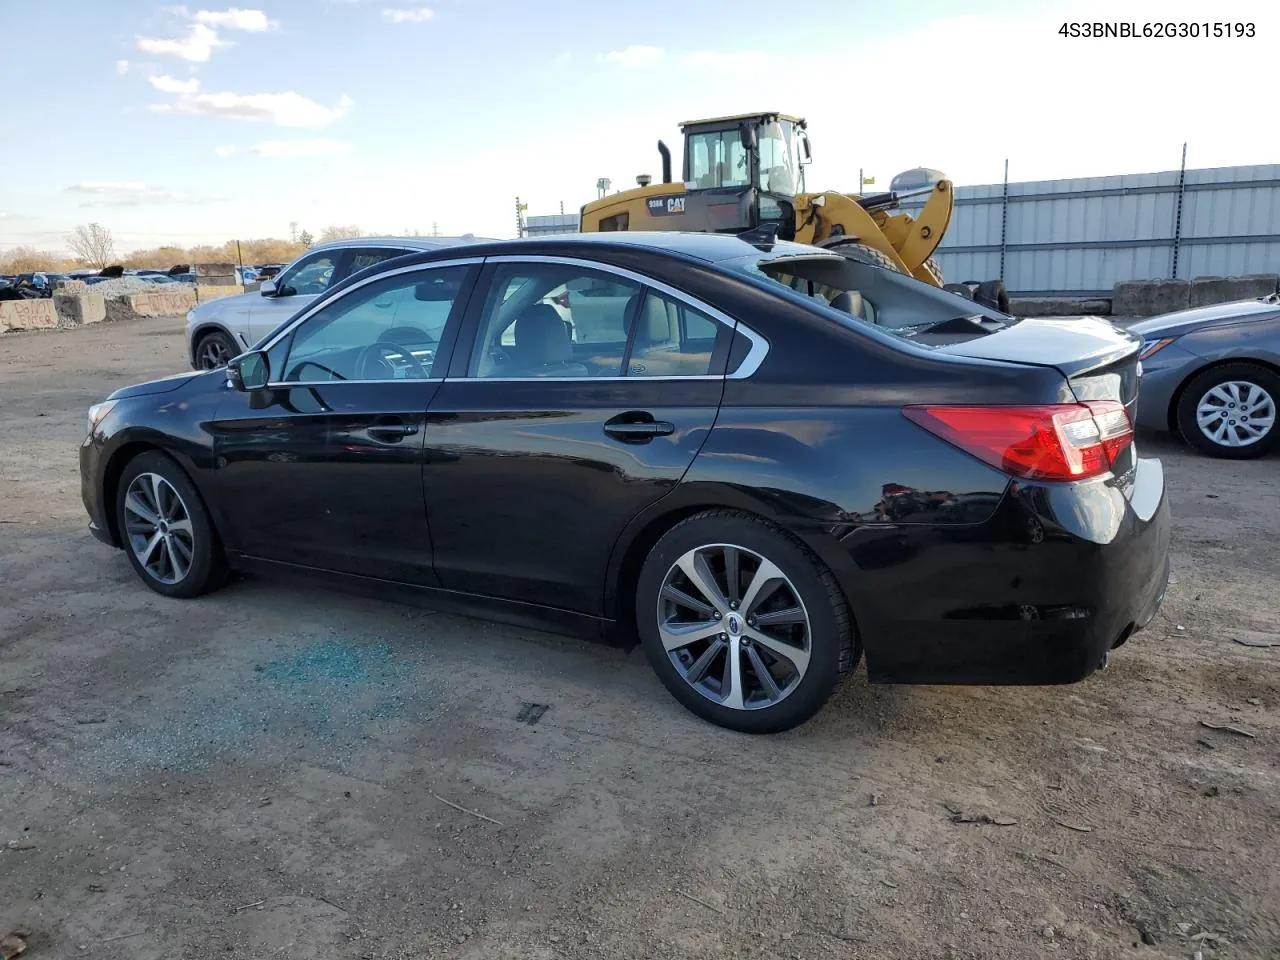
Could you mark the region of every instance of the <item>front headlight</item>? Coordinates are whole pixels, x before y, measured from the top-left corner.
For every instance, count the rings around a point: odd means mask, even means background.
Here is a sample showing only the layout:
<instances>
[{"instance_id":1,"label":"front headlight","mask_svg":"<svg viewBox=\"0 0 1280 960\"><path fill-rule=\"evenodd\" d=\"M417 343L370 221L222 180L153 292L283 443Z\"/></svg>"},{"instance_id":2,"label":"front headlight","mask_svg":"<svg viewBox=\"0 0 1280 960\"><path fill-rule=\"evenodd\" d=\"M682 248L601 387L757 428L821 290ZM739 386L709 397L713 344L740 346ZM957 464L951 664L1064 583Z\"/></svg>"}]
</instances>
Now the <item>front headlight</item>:
<instances>
[{"instance_id":1,"label":"front headlight","mask_svg":"<svg viewBox=\"0 0 1280 960\"><path fill-rule=\"evenodd\" d=\"M1175 337L1167 337L1154 340L1144 341L1139 356L1139 360L1146 360L1175 341Z\"/></svg>"},{"instance_id":2,"label":"front headlight","mask_svg":"<svg viewBox=\"0 0 1280 960\"><path fill-rule=\"evenodd\" d=\"M108 400L90 406L88 410L87 421L87 434L92 435L99 424L111 410L116 405L117 401L112 400Z\"/></svg>"}]
</instances>

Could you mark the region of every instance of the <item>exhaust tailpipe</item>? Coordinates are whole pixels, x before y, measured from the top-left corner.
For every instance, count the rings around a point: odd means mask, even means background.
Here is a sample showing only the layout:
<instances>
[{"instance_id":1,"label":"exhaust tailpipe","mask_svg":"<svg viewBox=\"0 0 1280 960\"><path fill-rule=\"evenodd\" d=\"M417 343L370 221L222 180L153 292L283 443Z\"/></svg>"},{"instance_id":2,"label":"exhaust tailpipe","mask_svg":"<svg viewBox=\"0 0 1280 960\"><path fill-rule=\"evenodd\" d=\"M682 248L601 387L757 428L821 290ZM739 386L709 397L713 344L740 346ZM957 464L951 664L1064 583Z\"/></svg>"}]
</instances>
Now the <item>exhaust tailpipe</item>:
<instances>
[{"instance_id":1,"label":"exhaust tailpipe","mask_svg":"<svg viewBox=\"0 0 1280 960\"><path fill-rule=\"evenodd\" d=\"M662 183L672 183L671 158L670 149L660 139L658 142L658 150L662 159Z\"/></svg>"}]
</instances>

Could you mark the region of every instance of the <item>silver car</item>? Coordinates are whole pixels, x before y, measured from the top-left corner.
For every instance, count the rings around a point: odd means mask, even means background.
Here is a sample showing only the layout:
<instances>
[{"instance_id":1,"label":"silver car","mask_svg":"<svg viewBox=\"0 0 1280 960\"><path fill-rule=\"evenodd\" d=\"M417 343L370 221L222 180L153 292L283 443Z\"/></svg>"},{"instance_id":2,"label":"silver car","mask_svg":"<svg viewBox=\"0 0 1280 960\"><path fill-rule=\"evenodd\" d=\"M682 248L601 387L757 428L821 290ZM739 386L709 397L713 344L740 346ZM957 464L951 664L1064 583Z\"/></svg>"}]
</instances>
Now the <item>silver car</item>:
<instances>
[{"instance_id":1,"label":"silver car","mask_svg":"<svg viewBox=\"0 0 1280 960\"><path fill-rule=\"evenodd\" d=\"M186 331L189 361L194 369L215 369L246 350L285 320L312 302L330 286L363 269L385 260L415 252L429 251L482 240L469 234L459 237L364 237L339 240L313 246L282 270L274 279L263 281L258 291L202 302L187 314Z\"/></svg>"},{"instance_id":2,"label":"silver car","mask_svg":"<svg viewBox=\"0 0 1280 960\"><path fill-rule=\"evenodd\" d=\"M1280 296L1274 295L1259 299L1212 305L1155 317L1127 326L1143 338L1137 418L1139 426L1179 433L1196 449L1213 456L1237 459L1258 457L1278 447L1280 430L1277 426L1277 408L1280 403Z\"/></svg>"}]
</instances>

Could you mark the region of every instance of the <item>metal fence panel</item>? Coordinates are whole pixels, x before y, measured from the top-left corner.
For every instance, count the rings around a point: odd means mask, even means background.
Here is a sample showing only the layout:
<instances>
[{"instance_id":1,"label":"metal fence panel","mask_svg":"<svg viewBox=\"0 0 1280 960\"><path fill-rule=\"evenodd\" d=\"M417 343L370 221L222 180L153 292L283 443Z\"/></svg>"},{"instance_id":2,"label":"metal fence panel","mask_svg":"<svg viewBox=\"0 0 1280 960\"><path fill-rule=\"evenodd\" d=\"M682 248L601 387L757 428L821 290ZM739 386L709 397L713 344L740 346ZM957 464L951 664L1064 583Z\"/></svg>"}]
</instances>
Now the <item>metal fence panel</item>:
<instances>
[{"instance_id":1,"label":"metal fence panel","mask_svg":"<svg viewBox=\"0 0 1280 960\"><path fill-rule=\"evenodd\" d=\"M1013 294L1090 296L1109 295L1115 283L1130 280L1280 273L1280 165L1260 165L1153 173L1008 184L1007 202L1003 183L958 187L952 225L935 255L948 280L981 280L999 277L1002 241L1005 251L1003 279ZM922 200L903 205L908 212L918 213Z\"/></svg>"}]
</instances>

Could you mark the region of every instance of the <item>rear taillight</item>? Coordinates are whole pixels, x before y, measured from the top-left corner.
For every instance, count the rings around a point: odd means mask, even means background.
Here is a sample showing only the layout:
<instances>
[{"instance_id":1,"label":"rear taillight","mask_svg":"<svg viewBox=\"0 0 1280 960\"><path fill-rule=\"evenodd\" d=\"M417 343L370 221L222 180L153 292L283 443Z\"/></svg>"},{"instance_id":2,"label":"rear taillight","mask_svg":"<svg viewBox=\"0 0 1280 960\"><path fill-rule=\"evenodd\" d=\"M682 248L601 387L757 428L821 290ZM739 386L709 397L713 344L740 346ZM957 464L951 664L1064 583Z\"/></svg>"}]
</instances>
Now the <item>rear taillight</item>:
<instances>
[{"instance_id":1,"label":"rear taillight","mask_svg":"<svg viewBox=\"0 0 1280 960\"><path fill-rule=\"evenodd\" d=\"M1116 401L1093 401L1084 403L1023 406L910 406L902 410L908 419L932 433L1009 474L1028 479L1055 481L1081 480L1110 472L1120 454L1132 443L1133 429L1126 409Z\"/></svg>"}]
</instances>

